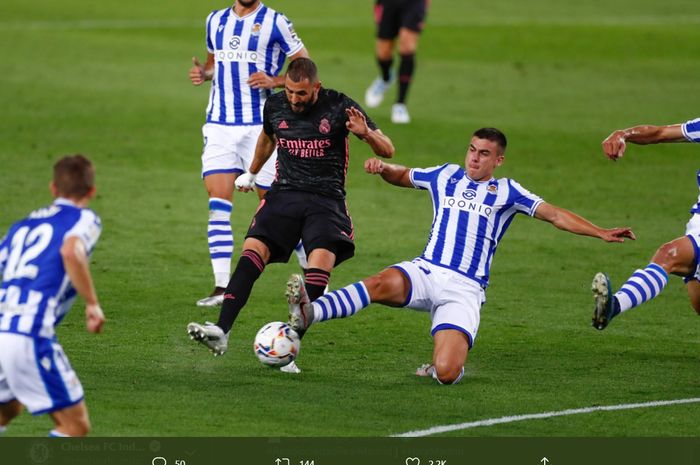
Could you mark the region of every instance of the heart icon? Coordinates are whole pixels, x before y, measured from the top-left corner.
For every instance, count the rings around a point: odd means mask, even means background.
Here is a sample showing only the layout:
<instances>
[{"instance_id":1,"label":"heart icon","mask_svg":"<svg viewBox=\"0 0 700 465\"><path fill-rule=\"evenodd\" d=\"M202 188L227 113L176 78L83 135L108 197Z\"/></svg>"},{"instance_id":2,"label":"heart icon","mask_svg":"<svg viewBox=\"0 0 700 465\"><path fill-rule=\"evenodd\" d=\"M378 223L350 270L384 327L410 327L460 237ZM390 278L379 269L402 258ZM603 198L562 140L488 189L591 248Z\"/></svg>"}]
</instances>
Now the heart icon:
<instances>
[{"instance_id":1,"label":"heart icon","mask_svg":"<svg viewBox=\"0 0 700 465\"><path fill-rule=\"evenodd\" d=\"M407 457L405 461L405 464L408 465L420 465L420 459L416 457Z\"/></svg>"}]
</instances>

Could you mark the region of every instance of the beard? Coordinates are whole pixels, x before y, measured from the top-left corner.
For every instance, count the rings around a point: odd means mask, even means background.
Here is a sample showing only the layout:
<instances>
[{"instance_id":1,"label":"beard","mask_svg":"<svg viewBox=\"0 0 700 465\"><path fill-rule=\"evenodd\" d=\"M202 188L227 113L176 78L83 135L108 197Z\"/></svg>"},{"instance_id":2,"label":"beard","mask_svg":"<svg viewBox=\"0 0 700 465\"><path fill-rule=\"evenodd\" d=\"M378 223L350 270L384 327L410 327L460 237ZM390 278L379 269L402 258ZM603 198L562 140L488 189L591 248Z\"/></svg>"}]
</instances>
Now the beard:
<instances>
[{"instance_id":1,"label":"beard","mask_svg":"<svg viewBox=\"0 0 700 465\"><path fill-rule=\"evenodd\" d=\"M248 8L254 5L258 0L236 0L237 3L244 7Z\"/></svg>"}]
</instances>

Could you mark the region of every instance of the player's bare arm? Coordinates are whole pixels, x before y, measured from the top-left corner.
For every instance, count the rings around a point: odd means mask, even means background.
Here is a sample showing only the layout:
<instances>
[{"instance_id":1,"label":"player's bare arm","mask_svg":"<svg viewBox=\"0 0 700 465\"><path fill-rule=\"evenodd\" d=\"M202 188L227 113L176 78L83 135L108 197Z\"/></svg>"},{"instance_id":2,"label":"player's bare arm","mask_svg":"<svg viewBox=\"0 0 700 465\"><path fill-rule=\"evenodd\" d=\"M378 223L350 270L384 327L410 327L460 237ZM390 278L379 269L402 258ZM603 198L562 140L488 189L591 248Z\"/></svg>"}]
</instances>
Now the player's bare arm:
<instances>
[{"instance_id":1,"label":"player's bare arm","mask_svg":"<svg viewBox=\"0 0 700 465\"><path fill-rule=\"evenodd\" d=\"M268 89L284 87L285 83L285 75L283 74L276 76L271 76L262 71L258 71L258 72L251 74L248 80L248 83L252 88L257 89L263 88ZM289 57L289 62L301 57L309 58L309 54L305 47Z\"/></svg>"},{"instance_id":2,"label":"player's bare arm","mask_svg":"<svg viewBox=\"0 0 700 465\"><path fill-rule=\"evenodd\" d=\"M537 207L535 214L535 218L549 222L559 229L576 234L589 236L598 238L607 242L624 242L625 238L635 240L636 238L631 229L627 227L606 229L598 227L586 219L568 210L544 202Z\"/></svg>"},{"instance_id":3,"label":"player's bare arm","mask_svg":"<svg viewBox=\"0 0 700 465\"><path fill-rule=\"evenodd\" d=\"M101 332L105 319L104 315L100 307L90 271L88 258L84 243L78 236L72 236L67 238L60 250L65 269L73 286L86 303L86 322L87 330L92 333L97 333Z\"/></svg>"},{"instance_id":4,"label":"player's bare arm","mask_svg":"<svg viewBox=\"0 0 700 465\"><path fill-rule=\"evenodd\" d=\"M211 80L213 76L215 60L213 54L209 53L205 65L201 65L197 57L192 57L193 66L189 69L189 77L194 86L198 86L202 84L206 81Z\"/></svg>"},{"instance_id":5,"label":"player's bare arm","mask_svg":"<svg viewBox=\"0 0 700 465\"><path fill-rule=\"evenodd\" d=\"M686 140L682 132L681 124L663 126L641 125L625 129L616 130L605 139L602 143L603 150L606 156L612 160L616 160L624 155L626 147L626 142L630 142L641 145L669 142L682 142Z\"/></svg>"},{"instance_id":6,"label":"player's bare arm","mask_svg":"<svg viewBox=\"0 0 700 465\"><path fill-rule=\"evenodd\" d=\"M385 135L378 129L372 130L367 124L364 114L355 107L352 107L345 110L348 117L346 124L347 129L368 144L376 155L385 158L391 158L394 153L394 147L390 138Z\"/></svg>"},{"instance_id":7,"label":"player's bare arm","mask_svg":"<svg viewBox=\"0 0 700 465\"><path fill-rule=\"evenodd\" d=\"M274 134L267 135L263 129L259 135L255 150L255 154L248 171L239 176L235 181L235 186L238 191L245 192L249 192L255 188L255 179L257 174L265 163L271 156L276 146L276 138Z\"/></svg>"},{"instance_id":8,"label":"player's bare arm","mask_svg":"<svg viewBox=\"0 0 700 465\"><path fill-rule=\"evenodd\" d=\"M372 174L378 174L387 182L394 185L402 187L413 187L410 178L410 169L400 165L383 162L382 160L375 158L366 159L364 166L367 173Z\"/></svg>"}]
</instances>

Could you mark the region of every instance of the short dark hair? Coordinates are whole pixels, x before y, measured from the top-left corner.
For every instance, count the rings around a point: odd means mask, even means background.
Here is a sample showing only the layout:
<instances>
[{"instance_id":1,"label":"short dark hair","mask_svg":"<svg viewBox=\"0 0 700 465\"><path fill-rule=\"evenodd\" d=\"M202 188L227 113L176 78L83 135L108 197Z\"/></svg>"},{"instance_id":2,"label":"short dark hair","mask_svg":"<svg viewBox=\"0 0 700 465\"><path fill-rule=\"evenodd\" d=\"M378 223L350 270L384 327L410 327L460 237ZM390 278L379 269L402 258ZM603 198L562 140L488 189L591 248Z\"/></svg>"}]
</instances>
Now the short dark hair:
<instances>
[{"instance_id":1,"label":"short dark hair","mask_svg":"<svg viewBox=\"0 0 700 465\"><path fill-rule=\"evenodd\" d=\"M83 155L79 154L65 156L54 164L53 171L53 181L59 195L68 198L83 198L94 186L94 168L90 160Z\"/></svg>"},{"instance_id":2,"label":"short dark hair","mask_svg":"<svg viewBox=\"0 0 700 465\"><path fill-rule=\"evenodd\" d=\"M507 141L506 137L504 133L498 129L490 127L482 128L474 132L473 136L482 139L488 140L497 143L501 149L501 153L505 152L507 145Z\"/></svg>"},{"instance_id":3,"label":"short dark hair","mask_svg":"<svg viewBox=\"0 0 700 465\"><path fill-rule=\"evenodd\" d=\"M311 59L302 57L294 60L287 67L286 75L294 82L300 82L306 79L312 84L318 82L318 73L316 65Z\"/></svg>"}]
</instances>

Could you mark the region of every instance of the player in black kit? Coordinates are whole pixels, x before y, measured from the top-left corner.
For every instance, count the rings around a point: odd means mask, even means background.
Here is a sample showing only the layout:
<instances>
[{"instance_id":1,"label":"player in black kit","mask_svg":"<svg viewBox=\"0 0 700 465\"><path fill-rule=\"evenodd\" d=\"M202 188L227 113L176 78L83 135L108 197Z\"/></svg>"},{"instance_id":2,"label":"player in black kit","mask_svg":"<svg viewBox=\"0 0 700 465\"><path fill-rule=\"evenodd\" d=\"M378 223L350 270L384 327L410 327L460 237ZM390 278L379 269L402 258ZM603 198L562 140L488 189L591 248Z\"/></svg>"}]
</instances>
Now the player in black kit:
<instances>
[{"instance_id":1,"label":"player in black kit","mask_svg":"<svg viewBox=\"0 0 700 465\"><path fill-rule=\"evenodd\" d=\"M207 346L215 355L222 355L227 349L228 334L241 309L246 303L255 282L262 273L267 263L286 262L297 243L302 239L308 259L306 282L297 274L293 278L297 286L303 285L312 300L322 295L333 268L354 255L353 228L345 201L345 183L349 154L348 135L352 133L370 146L376 155L386 158L393 157L394 149L391 139L382 133L356 102L339 92L321 87L315 64L309 58L299 58L289 64L285 77L285 90L268 98L264 106L263 125L250 170L236 179L237 190L247 192L254 188L255 176L276 147L278 155L277 177L261 202L249 228L239 261L227 287L217 325L190 323L187 329L192 338Z\"/></svg>"}]
</instances>

